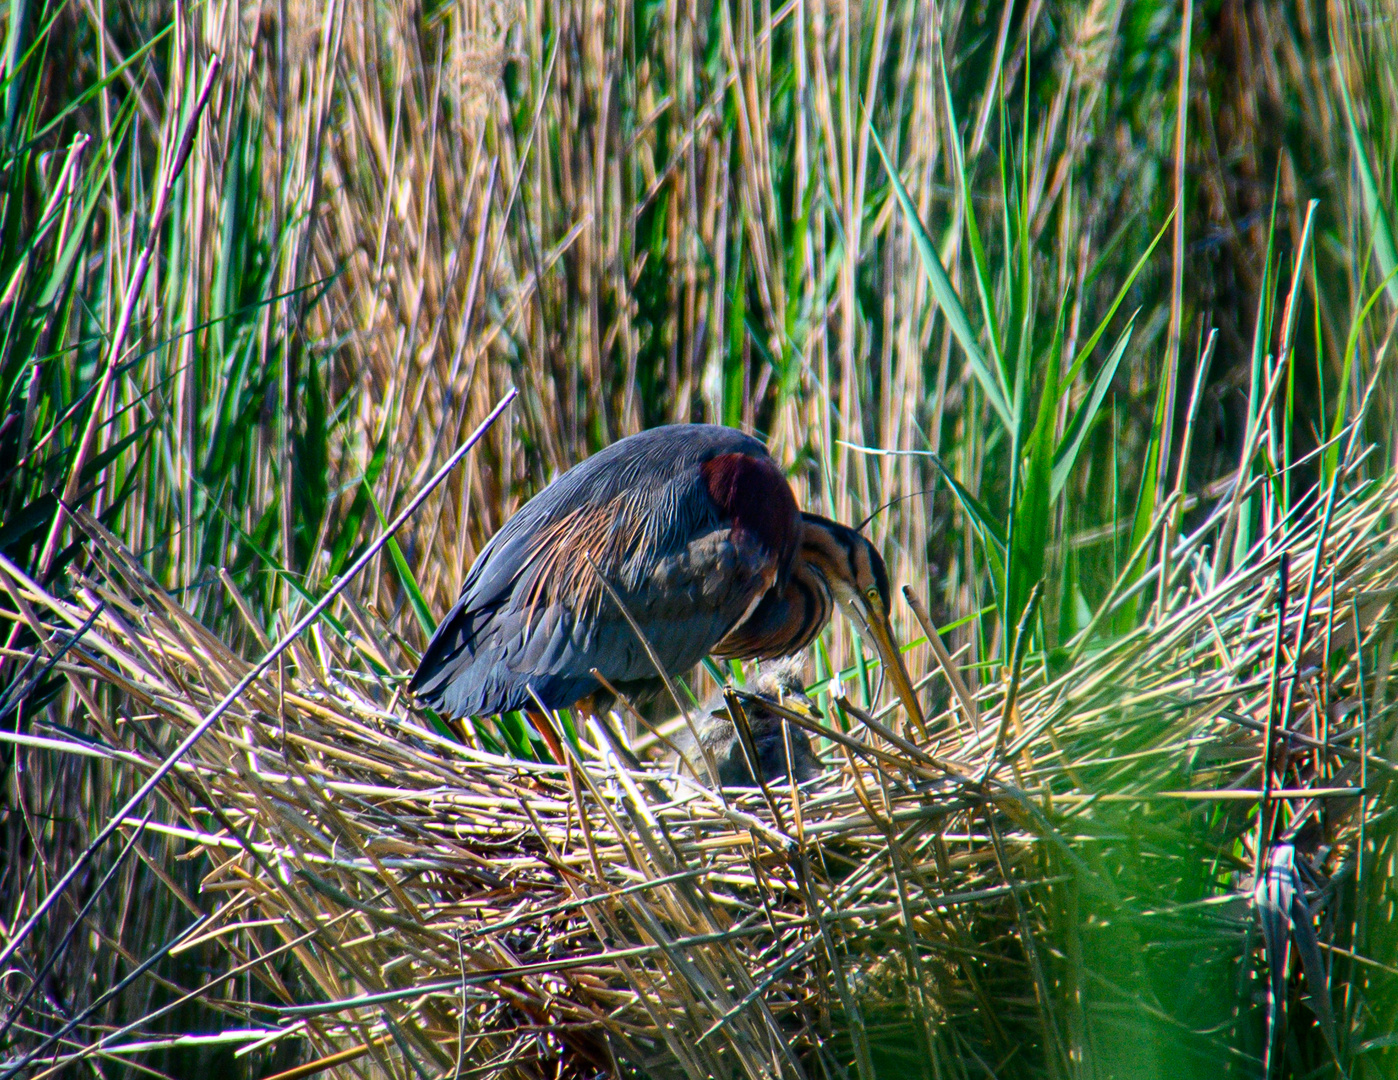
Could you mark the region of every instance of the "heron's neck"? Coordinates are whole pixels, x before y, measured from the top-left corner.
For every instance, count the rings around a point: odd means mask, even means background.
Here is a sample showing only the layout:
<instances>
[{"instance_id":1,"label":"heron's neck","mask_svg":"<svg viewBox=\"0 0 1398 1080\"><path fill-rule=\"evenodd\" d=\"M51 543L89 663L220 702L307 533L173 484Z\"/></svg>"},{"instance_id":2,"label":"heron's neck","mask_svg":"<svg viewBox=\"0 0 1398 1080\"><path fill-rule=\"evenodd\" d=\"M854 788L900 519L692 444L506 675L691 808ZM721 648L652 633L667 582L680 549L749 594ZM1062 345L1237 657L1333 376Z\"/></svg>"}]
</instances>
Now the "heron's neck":
<instances>
[{"instance_id":1,"label":"heron's neck","mask_svg":"<svg viewBox=\"0 0 1398 1080\"><path fill-rule=\"evenodd\" d=\"M789 578L784 586L778 584L768 591L749 615L729 632L713 651L713 655L721 658L768 659L788 656L807 646L829 620L833 605L830 587L818 565L798 555Z\"/></svg>"},{"instance_id":2,"label":"heron's neck","mask_svg":"<svg viewBox=\"0 0 1398 1080\"><path fill-rule=\"evenodd\" d=\"M827 593L832 594L836 602L843 603L847 595L855 591L855 564L867 543L861 535L848 527L813 514L805 514L797 559L798 563L814 571L824 581Z\"/></svg>"}]
</instances>

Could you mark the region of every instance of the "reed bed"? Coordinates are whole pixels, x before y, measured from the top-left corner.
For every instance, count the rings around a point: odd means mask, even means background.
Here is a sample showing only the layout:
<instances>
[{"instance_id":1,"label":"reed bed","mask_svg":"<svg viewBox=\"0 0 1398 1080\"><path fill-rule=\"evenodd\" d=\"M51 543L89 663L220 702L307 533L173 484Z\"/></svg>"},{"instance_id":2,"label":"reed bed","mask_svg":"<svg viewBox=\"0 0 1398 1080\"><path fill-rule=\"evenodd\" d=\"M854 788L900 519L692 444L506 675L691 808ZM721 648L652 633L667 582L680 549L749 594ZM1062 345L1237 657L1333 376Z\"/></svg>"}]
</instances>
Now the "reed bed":
<instances>
[{"instance_id":1,"label":"reed bed","mask_svg":"<svg viewBox=\"0 0 1398 1080\"><path fill-rule=\"evenodd\" d=\"M256 680L160 788L165 812L121 822L127 845L155 832L209 862L171 949L220 948L263 992L223 1006L246 1021L223 1035L245 1050L298 1039L311 1062L279 1075L518 1076L622 1074L694 1076L875 1075L892 1067L968 1076L1018 1053L1051 1076L1090 1055L1088 1013L1116 999L1148 1004L1146 987L1103 985L1093 924L1151 925L1154 941L1193 936L1202 979L1253 981L1266 989L1269 1038L1303 977L1316 1032L1338 1054L1347 993L1392 969L1358 952L1356 914L1340 898L1362 855L1364 830L1384 830L1395 732L1390 664L1398 583L1397 480L1282 524L1215 582L1201 542L1227 515L1176 545L1167 603L1133 635L1068 659L1038 656L981 683L954 664L924 673L948 703L925 741L900 735L894 705L868 714L835 690L824 777L803 787L710 791L665 765L625 768L597 726L584 727L561 763L509 760L439 734L408 706L384 628L350 602L294 643L283 668ZM113 686L130 710L84 737L36 722L33 738L150 773L160 761L154 733L187 734L251 667L157 583L99 522L79 516L95 559L67 600L52 596L6 563L5 590L57 665L81 687ZM37 1078L129 1052L123 1030L84 1044L50 1040L28 1074ZM1142 889L1118 843L1149 843L1152 832L1173 833L1173 867ZM1185 1040L1193 1054L1248 1057L1245 1013ZM1050 947L1073 917L1078 954ZM1189 1002L1159 1006L1183 1023Z\"/></svg>"},{"instance_id":2,"label":"reed bed","mask_svg":"<svg viewBox=\"0 0 1398 1080\"><path fill-rule=\"evenodd\" d=\"M1398 1073L1389 558L1398 407L1395 367L1398 26L1383 5L1331 2L793 0L787 3L480 0L440 3L41 0L0 10L0 1006L0 1074L462 1076L515 1072L978 1076L1389 1076ZM829 723L829 775L806 792L707 793L655 766L633 776L589 728L559 763L516 716L454 730L412 710L401 683L485 540L551 477L625 433L688 419L727 423L764 436L806 509L859 521L919 602L894 613L937 726L914 743L878 702L878 673L840 618L816 641L809 673ZM92 844L178 742L345 573L510 387L519 398L404 528L102 846Z\"/></svg>"}]
</instances>

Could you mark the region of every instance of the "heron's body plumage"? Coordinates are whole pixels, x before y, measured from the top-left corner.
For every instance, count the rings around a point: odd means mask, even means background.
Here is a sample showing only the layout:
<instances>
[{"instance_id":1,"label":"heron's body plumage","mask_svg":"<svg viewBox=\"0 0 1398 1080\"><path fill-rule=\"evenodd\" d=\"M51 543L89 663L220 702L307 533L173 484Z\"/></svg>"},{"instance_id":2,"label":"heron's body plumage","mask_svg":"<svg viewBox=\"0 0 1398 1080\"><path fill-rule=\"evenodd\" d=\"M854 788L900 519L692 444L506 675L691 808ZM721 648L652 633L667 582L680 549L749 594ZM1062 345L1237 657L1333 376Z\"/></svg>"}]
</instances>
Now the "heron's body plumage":
<instances>
[{"instance_id":1,"label":"heron's body plumage","mask_svg":"<svg viewBox=\"0 0 1398 1080\"><path fill-rule=\"evenodd\" d=\"M422 701L453 716L481 715L534 706L534 697L550 708L568 705L598 690L594 667L623 690L650 685L658 676L643 644L596 577L593 566L604 575L643 630L668 671L691 669L790 571L800 519L793 496L760 441L731 429L704 424L655 428L617 442L567 471L517 512L484 548L468 575L461 596L430 642L411 687ZM767 500L755 506L741 498L756 482ZM742 486L736 496L723 487Z\"/></svg>"}]
</instances>

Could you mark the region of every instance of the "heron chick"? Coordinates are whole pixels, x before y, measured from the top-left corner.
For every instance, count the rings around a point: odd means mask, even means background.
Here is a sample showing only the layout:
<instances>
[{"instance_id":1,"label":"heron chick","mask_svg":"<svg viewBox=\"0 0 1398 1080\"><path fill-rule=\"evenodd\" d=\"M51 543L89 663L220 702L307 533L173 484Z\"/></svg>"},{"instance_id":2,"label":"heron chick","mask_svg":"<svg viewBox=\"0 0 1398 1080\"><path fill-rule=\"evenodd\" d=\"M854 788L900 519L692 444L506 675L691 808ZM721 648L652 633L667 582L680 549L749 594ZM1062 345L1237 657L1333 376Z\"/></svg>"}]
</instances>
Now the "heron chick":
<instances>
[{"instance_id":1,"label":"heron chick","mask_svg":"<svg viewBox=\"0 0 1398 1080\"><path fill-rule=\"evenodd\" d=\"M743 704L763 782L784 781L792 775L798 783L819 777L824 767L814 753L808 733L764 705L771 701L792 712L818 720L821 713L804 692L801 659L790 657L760 664L751 694ZM757 787L749 760L750 754L729 712L725 698L719 693L694 718L700 741L686 727L674 741L676 749L703 783L713 787L710 759L717 768L717 787Z\"/></svg>"}]
</instances>

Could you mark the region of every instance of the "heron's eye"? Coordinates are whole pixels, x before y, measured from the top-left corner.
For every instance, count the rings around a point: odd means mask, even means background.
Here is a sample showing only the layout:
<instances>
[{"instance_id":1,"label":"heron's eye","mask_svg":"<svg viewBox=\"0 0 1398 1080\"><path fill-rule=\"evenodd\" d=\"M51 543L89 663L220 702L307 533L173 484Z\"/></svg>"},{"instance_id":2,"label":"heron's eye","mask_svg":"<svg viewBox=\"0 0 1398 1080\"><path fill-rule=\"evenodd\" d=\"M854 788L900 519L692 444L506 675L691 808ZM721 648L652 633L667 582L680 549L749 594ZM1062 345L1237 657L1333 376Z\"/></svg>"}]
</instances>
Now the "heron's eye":
<instances>
[{"instance_id":1,"label":"heron's eye","mask_svg":"<svg viewBox=\"0 0 1398 1080\"><path fill-rule=\"evenodd\" d=\"M866 595L871 604L878 605L882 604L882 598L877 587L871 587L866 590Z\"/></svg>"}]
</instances>

